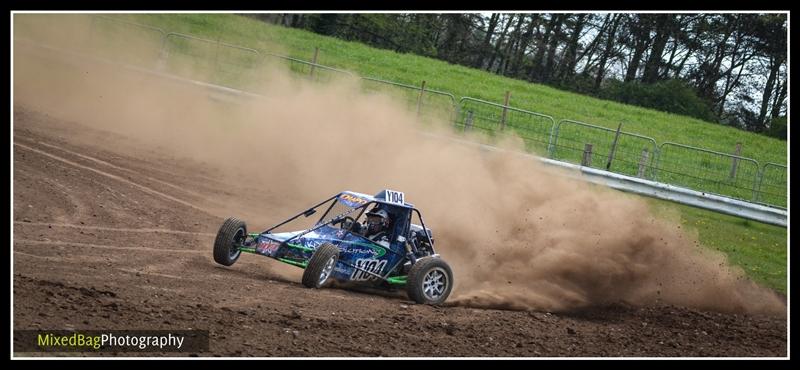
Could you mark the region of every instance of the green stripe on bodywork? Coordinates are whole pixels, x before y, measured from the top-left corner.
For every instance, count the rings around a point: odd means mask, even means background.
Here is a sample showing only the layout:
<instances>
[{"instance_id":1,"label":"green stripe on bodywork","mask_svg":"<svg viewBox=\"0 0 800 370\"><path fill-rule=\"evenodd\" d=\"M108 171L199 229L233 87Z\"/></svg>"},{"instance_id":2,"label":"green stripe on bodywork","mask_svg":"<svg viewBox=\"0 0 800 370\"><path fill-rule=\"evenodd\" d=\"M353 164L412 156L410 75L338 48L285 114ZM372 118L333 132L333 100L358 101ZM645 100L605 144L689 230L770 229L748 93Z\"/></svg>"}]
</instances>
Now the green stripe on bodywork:
<instances>
[{"instance_id":1,"label":"green stripe on bodywork","mask_svg":"<svg viewBox=\"0 0 800 370\"><path fill-rule=\"evenodd\" d=\"M295 244L286 244L287 246L305 251L312 252L314 251L314 249L302 246L303 245Z\"/></svg>"},{"instance_id":2,"label":"green stripe on bodywork","mask_svg":"<svg viewBox=\"0 0 800 370\"><path fill-rule=\"evenodd\" d=\"M407 284L407 276L398 276L394 277L390 277L386 279L388 283L393 284L403 285Z\"/></svg>"},{"instance_id":3,"label":"green stripe on bodywork","mask_svg":"<svg viewBox=\"0 0 800 370\"><path fill-rule=\"evenodd\" d=\"M239 247L239 251L249 253L256 253L256 252L255 248Z\"/></svg>"},{"instance_id":4,"label":"green stripe on bodywork","mask_svg":"<svg viewBox=\"0 0 800 370\"><path fill-rule=\"evenodd\" d=\"M305 261L297 261L289 259L282 258L278 258L279 261L289 264L305 268L307 266L307 262Z\"/></svg>"}]
</instances>

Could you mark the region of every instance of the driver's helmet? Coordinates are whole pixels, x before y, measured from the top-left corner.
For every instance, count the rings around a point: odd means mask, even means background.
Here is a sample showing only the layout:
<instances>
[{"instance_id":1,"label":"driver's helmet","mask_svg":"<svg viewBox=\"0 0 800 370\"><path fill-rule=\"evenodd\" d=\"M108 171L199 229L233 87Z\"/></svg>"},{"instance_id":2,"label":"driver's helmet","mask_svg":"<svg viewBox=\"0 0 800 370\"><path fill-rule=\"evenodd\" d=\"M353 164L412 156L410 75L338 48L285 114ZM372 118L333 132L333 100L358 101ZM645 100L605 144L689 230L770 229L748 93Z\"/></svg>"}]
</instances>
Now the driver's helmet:
<instances>
[{"instance_id":1,"label":"driver's helmet","mask_svg":"<svg viewBox=\"0 0 800 370\"><path fill-rule=\"evenodd\" d=\"M372 235L385 230L389 227L390 219L388 212L382 209L373 209L367 213L367 234Z\"/></svg>"}]
</instances>

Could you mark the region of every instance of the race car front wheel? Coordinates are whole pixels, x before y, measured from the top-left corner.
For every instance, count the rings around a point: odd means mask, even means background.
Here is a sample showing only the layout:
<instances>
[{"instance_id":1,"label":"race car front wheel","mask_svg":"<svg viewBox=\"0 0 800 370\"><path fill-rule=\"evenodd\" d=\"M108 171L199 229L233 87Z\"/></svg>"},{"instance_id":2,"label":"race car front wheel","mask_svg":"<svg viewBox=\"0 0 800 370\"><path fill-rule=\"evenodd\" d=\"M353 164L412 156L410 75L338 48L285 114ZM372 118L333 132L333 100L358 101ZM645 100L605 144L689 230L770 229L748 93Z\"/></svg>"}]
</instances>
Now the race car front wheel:
<instances>
[{"instance_id":1,"label":"race car front wheel","mask_svg":"<svg viewBox=\"0 0 800 370\"><path fill-rule=\"evenodd\" d=\"M302 279L302 284L309 288L322 288L328 284L334 268L338 260L339 253L339 249L331 243L324 243L315 250L306 267Z\"/></svg>"},{"instance_id":2,"label":"race car front wheel","mask_svg":"<svg viewBox=\"0 0 800 370\"><path fill-rule=\"evenodd\" d=\"M246 225L243 221L235 218L227 218L220 228L217 234L214 245L214 260L218 263L225 266L229 266L236 262L242 252L238 248L244 243L247 236Z\"/></svg>"},{"instance_id":3,"label":"race car front wheel","mask_svg":"<svg viewBox=\"0 0 800 370\"><path fill-rule=\"evenodd\" d=\"M451 292L453 283L453 275L450 267L445 261L439 258L431 257L419 259L411 268L408 275L406 288L409 298L420 304L439 304L444 302Z\"/></svg>"}]
</instances>

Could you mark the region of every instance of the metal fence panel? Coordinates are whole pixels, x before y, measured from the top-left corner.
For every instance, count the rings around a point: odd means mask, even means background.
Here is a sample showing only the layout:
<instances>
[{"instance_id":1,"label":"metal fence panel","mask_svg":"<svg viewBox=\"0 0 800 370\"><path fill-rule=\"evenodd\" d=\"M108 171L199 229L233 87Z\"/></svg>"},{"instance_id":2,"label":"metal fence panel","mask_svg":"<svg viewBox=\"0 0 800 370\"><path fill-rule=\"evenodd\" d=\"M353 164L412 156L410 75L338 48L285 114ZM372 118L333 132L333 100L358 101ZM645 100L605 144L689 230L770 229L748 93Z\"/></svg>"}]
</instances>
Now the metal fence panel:
<instances>
[{"instance_id":1,"label":"metal fence panel","mask_svg":"<svg viewBox=\"0 0 800 370\"><path fill-rule=\"evenodd\" d=\"M114 60L123 61L128 64L151 68L156 66L159 59L164 41L167 33L162 29L125 20L103 16L93 15L91 17L89 34L86 46L94 55Z\"/></svg>"},{"instance_id":2,"label":"metal fence panel","mask_svg":"<svg viewBox=\"0 0 800 370\"><path fill-rule=\"evenodd\" d=\"M282 65L289 69L293 74L313 81L326 83L338 78L356 77L353 73L345 70L339 69L300 59L268 52L262 52L263 58L263 63L267 65L273 64Z\"/></svg>"},{"instance_id":3,"label":"metal fence panel","mask_svg":"<svg viewBox=\"0 0 800 370\"><path fill-rule=\"evenodd\" d=\"M555 121L552 117L542 114L469 97L463 97L459 105L459 116L455 123L456 126L465 130L478 129L493 136L503 130L508 130L518 135L525 143L526 149L543 155L547 153Z\"/></svg>"},{"instance_id":4,"label":"metal fence panel","mask_svg":"<svg viewBox=\"0 0 800 370\"><path fill-rule=\"evenodd\" d=\"M685 187L709 193L750 201L754 199L759 171L759 165L756 160L738 156L670 142L664 142L660 146L657 163L656 181Z\"/></svg>"},{"instance_id":5,"label":"metal fence panel","mask_svg":"<svg viewBox=\"0 0 800 370\"><path fill-rule=\"evenodd\" d=\"M649 179L653 177L654 159L657 148L656 141L652 138L632 133L621 131L614 145L617 130L572 120L560 120L556 126L550 153L550 157L554 159L623 174ZM615 147L609 167L609 158L612 153L612 147ZM587 144L591 145L591 151L586 153ZM586 156L590 156L590 161L586 160Z\"/></svg>"},{"instance_id":6,"label":"metal fence panel","mask_svg":"<svg viewBox=\"0 0 800 370\"><path fill-rule=\"evenodd\" d=\"M457 106L455 96L449 93L427 88L422 85L418 86L410 85L368 77L361 77L361 85L364 91L368 93L377 93L386 94L404 102L408 109L417 113L420 118L424 119L432 119L445 120L448 122L453 122L457 116Z\"/></svg>"},{"instance_id":7,"label":"metal fence panel","mask_svg":"<svg viewBox=\"0 0 800 370\"><path fill-rule=\"evenodd\" d=\"M784 165L772 163L766 163L763 167L761 173L756 201L765 204L786 208L788 203L787 198L788 186L787 181L788 167Z\"/></svg>"},{"instance_id":8,"label":"metal fence panel","mask_svg":"<svg viewBox=\"0 0 800 370\"><path fill-rule=\"evenodd\" d=\"M252 75L255 71L260 61L259 52L254 49L226 43L216 40L210 40L188 35L173 32L166 34L164 48L165 68L176 74L194 78L201 77L213 83L228 86L241 86L247 82L252 81Z\"/></svg>"}]
</instances>

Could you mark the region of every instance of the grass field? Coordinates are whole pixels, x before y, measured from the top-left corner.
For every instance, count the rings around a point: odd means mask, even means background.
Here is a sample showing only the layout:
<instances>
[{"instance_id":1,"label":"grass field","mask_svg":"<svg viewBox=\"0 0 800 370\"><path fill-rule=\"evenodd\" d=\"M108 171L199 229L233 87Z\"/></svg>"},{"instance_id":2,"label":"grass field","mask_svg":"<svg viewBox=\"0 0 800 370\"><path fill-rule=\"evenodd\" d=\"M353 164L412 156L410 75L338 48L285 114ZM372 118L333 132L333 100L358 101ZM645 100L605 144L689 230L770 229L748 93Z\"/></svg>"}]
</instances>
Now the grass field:
<instances>
[{"instance_id":1,"label":"grass field","mask_svg":"<svg viewBox=\"0 0 800 370\"><path fill-rule=\"evenodd\" d=\"M649 200L651 207L656 214L678 211L680 215L680 223L687 232L696 232L702 245L725 253L731 263L741 267L754 280L785 294L787 286L787 228L770 225L660 200Z\"/></svg>"},{"instance_id":2,"label":"grass field","mask_svg":"<svg viewBox=\"0 0 800 370\"><path fill-rule=\"evenodd\" d=\"M428 58L376 49L354 42L348 42L299 30L270 25L250 18L229 14L121 14L109 16L161 28L167 32L175 32L311 61L316 46L320 49L316 63L348 70L366 76L418 86L425 79L427 88L450 92L458 98L467 96L501 104L506 91L511 91L510 106L553 116L554 120L569 119L613 129L622 121L624 131L652 137L657 143L674 142L732 154L736 142L742 143L741 156L755 158L762 165L767 162L787 164L787 142L690 118L593 98L508 78ZM744 268L754 279L782 292L786 291L787 249L787 233L786 229L660 201L651 201L655 210L677 209L688 229L696 229L703 245L725 252L732 262ZM687 170L685 177L663 170L657 179L687 186L699 185L716 187L711 192L728 193L747 199L752 196L752 178L757 170L747 163L740 163L735 176L727 179L731 166L729 159L691 151L680 151L681 147L670 147L674 165ZM217 68L211 76L217 82L237 83L254 77L241 74L256 63L251 51L230 47L221 49L202 41L181 37L170 37L170 62L192 63L199 70L213 70L212 61L226 68ZM592 164L600 168L611 139L608 131L564 125L554 155L560 159L579 162L585 141L592 140L598 155ZM547 148L547 120L530 116L522 112L508 113L509 126L528 139L529 149L541 152ZM635 175L645 140L622 136L613 171ZM779 205L786 205L786 173L777 170L769 173L776 181L763 187L772 191L761 199ZM497 116L498 109L478 103L474 109L476 116ZM701 177L710 173L723 179L700 184ZM494 129L488 121L476 121L475 128ZM142 39L159 35L142 29ZM309 68L293 62L292 68ZM663 168L671 169L669 161Z\"/></svg>"},{"instance_id":3,"label":"grass field","mask_svg":"<svg viewBox=\"0 0 800 370\"><path fill-rule=\"evenodd\" d=\"M742 143L741 156L754 158L762 162L787 163L787 146L785 141L775 139L691 118L589 97L523 81L506 78L482 71L410 54L401 54L386 50L375 49L359 43L345 41L300 30L270 25L250 18L229 14L204 15L200 14L139 14L126 16L133 20L175 32L186 33L261 50L270 50L310 61L316 46L320 48L317 63L353 71L361 75L419 86L424 79L428 87L453 93L456 97L469 96L502 104L506 90L511 90L510 105L548 115L558 119L572 119L615 129L623 121L624 130L652 137L660 143L670 141L731 153L738 141Z\"/></svg>"},{"instance_id":4,"label":"grass field","mask_svg":"<svg viewBox=\"0 0 800 370\"><path fill-rule=\"evenodd\" d=\"M168 31L189 34L264 51L278 53L305 60L312 60L315 46L320 49L316 63L352 71L360 75L417 86L424 80L427 88L451 93L458 99L466 96L496 103L503 103L506 91L511 91L510 106L551 116L556 123L565 118L615 130L622 122L622 130L652 138L661 149L658 162L662 169L657 180L702 191L786 207L786 170L774 166L765 172L761 194L754 193L760 169L767 163L787 164L787 143L783 141L691 118L589 97L509 78L424 57L371 48L359 43L345 41L300 30L270 25L250 18L229 14L206 15L200 14L136 14L122 17L144 24L156 26ZM554 158L579 164L586 143L593 144L597 157L608 157L614 132L568 123L559 124L559 139L554 148ZM628 140L620 140L614 157L618 162L612 171L636 176L643 148L649 151L645 175L654 180L655 146L627 135ZM526 140L528 149L545 156L552 123L538 120L524 114L509 115L508 127ZM474 115L474 128L492 131L499 129L501 109L482 105L470 109ZM670 142L733 155L737 143L741 143L740 156L755 159L758 163L739 161L735 176L730 176L734 159L717 154L662 144ZM249 54L239 52L240 56L228 55L229 59L246 66L252 64ZM463 124L468 109L462 109L459 119ZM293 63L293 69L302 68L309 68ZM447 99L439 99L437 103L444 104ZM232 55L238 51L228 48Z\"/></svg>"}]
</instances>

